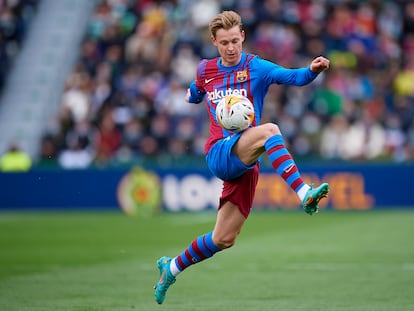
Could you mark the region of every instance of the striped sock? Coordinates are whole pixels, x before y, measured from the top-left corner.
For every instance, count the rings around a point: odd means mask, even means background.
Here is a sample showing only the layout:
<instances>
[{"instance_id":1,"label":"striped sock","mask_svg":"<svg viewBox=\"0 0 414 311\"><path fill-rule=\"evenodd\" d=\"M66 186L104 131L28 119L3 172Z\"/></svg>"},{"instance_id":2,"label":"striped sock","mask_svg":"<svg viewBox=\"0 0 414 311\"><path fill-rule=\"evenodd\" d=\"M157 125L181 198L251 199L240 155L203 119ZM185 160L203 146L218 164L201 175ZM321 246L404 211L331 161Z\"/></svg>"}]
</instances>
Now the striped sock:
<instances>
[{"instance_id":1,"label":"striped sock","mask_svg":"<svg viewBox=\"0 0 414 311\"><path fill-rule=\"evenodd\" d=\"M214 244L212 237L213 232L209 232L209 233L202 235L197 238L178 256L174 258L171 262L170 270L173 275L176 275L191 265L195 264L213 256L213 255L221 250L221 249Z\"/></svg>"},{"instance_id":2,"label":"striped sock","mask_svg":"<svg viewBox=\"0 0 414 311\"><path fill-rule=\"evenodd\" d=\"M303 192L307 193L305 191L300 191L305 185L307 190L310 187L303 181L296 165L292 157L287 149L286 149L282 135L274 135L267 140L264 145L266 152L273 167L276 171L285 181L290 187L293 190L297 193L301 200L303 200Z\"/></svg>"}]
</instances>

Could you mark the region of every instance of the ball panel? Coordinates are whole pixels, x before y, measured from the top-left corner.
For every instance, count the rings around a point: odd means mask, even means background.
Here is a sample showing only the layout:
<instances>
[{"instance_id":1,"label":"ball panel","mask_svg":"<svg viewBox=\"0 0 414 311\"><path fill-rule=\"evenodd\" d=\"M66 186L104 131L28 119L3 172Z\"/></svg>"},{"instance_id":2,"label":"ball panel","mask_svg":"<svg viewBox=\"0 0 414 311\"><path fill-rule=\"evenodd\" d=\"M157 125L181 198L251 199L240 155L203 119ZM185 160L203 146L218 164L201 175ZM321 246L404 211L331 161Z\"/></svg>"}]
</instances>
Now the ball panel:
<instances>
[{"instance_id":1,"label":"ball panel","mask_svg":"<svg viewBox=\"0 0 414 311\"><path fill-rule=\"evenodd\" d=\"M249 127L252 123L254 119L254 109L253 105L248 98L240 95L228 95L220 100L216 108L216 118L220 126L227 130L234 131L241 131Z\"/></svg>"}]
</instances>

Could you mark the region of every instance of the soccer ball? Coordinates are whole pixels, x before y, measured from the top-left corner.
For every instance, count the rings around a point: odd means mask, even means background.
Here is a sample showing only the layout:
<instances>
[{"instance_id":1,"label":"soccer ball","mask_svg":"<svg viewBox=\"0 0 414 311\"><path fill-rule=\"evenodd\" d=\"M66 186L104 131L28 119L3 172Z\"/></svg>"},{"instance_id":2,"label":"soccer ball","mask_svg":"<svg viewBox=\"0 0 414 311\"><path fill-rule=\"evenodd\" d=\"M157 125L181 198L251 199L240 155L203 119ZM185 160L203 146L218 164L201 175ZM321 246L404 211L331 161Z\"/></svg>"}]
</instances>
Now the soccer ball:
<instances>
[{"instance_id":1,"label":"soccer ball","mask_svg":"<svg viewBox=\"0 0 414 311\"><path fill-rule=\"evenodd\" d=\"M255 114L253 105L249 99L241 95L227 95L218 102L216 109L216 118L219 125L223 128L227 130L234 131L240 131L244 130L249 127L252 123L254 119Z\"/></svg>"}]
</instances>

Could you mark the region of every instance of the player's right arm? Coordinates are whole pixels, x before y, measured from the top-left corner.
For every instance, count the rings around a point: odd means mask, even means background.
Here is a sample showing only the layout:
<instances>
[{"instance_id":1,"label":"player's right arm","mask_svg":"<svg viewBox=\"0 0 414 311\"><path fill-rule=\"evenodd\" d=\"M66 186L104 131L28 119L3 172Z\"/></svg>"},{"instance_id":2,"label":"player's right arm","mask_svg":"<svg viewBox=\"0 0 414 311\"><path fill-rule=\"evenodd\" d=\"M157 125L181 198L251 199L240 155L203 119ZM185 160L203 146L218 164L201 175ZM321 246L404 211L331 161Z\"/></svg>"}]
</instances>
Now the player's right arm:
<instances>
[{"instance_id":1,"label":"player's right arm","mask_svg":"<svg viewBox=\"0 0 414 311\"><path fill-rule=\"evenodd\" d=\"M190 86L187 90L187 92L185 100L190 103L198 104L202 102L204 98L206 93L199 89L196 84L196 80L194 80L190 85Z\"/></svg>"},{"instance_id":2,"label":"player's right arm","mask_svg":"<svg viewBox=\"0 0 414 311\"><path fill-rule=\"evenodd\" d=\"M204 89L201 81L203 81L203 75L205 67L207 60L203 60L198 64L197 71L197 78L191 83L189 89L188 87L187 92L185 100L190 103L198 104L202 102L205 96L206 92Z\"/></svg>"}]
</instances>

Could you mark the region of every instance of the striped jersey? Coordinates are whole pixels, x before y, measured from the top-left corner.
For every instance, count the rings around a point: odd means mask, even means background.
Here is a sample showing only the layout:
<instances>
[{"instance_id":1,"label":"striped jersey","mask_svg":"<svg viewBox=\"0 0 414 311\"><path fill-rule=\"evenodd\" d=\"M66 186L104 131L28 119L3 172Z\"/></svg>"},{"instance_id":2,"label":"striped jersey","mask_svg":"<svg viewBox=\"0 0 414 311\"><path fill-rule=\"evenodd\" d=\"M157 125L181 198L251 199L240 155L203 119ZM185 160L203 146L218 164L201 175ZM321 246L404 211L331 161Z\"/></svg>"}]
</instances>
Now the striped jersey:
<instances>
[{"instance_id":1,"label":"striped jersey","mask_svg":"<svg viewBox=\"0 0 414 311\"><path fill-rule=\"evenodd\" d=\"M241 61L236 65L231 67L221 66L221 58L217 57L209 60L205 59L200 61L197 70L196 86L199 92L205 94L205 100L210 122L210 136L207 141L205 147L206 155L215 142L232 134L232 132L226 130L218 125L216 118L215 110L219 100L227 95L235 94L239 94L248 98L253 104L255 112L255 119L251 126L256 126L260 124L264 99L270 85L273 84L279 84L301 86L308 84L316 78L317 74L312 72L309 68L288 69L266 60L260 58L259 56L242 52Z\"/></svg>"}]
</instances>

